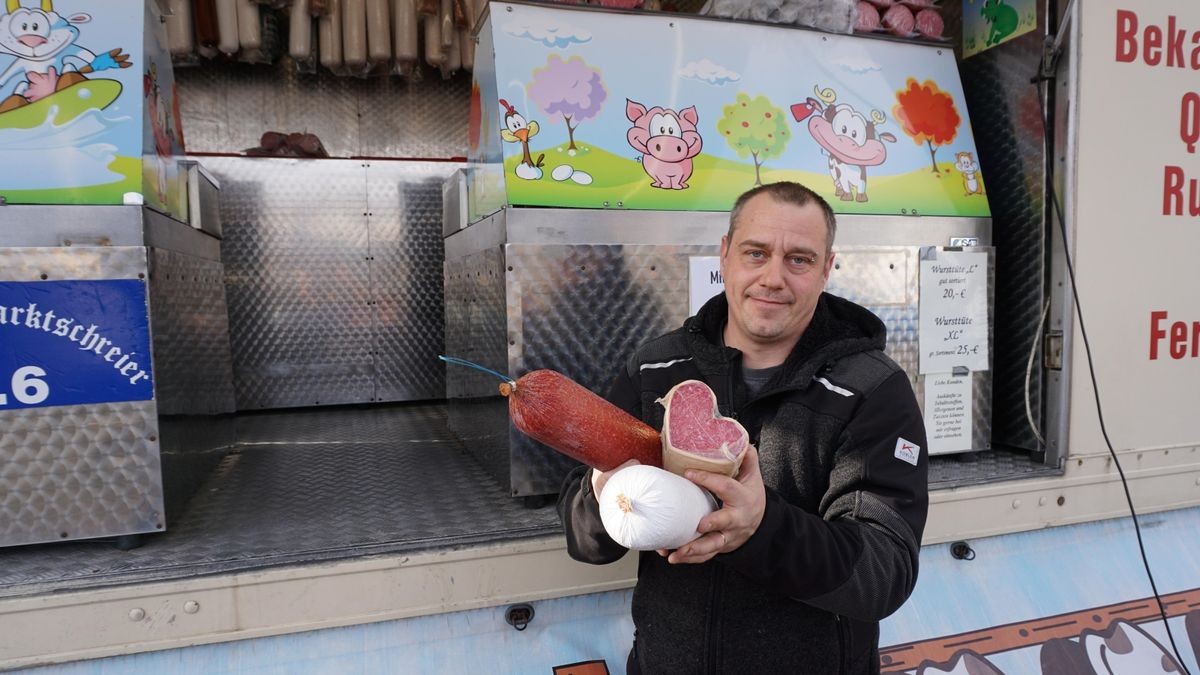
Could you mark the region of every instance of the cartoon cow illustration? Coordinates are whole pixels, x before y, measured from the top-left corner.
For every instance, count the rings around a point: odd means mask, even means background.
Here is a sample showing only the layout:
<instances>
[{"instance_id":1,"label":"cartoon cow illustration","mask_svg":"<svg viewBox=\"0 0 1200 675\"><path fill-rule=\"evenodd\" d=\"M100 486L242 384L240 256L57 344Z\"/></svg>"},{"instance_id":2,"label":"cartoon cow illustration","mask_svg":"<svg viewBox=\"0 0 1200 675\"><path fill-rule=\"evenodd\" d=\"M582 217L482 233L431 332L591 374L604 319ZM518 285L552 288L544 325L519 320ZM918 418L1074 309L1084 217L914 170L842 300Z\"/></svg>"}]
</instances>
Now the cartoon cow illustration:
<instances>
[{"instance_id":1,"label":"cartoon cow illustration","mask_svg":"<svg viewBox=\"0 0 1200 675\"><path fill-rule=\"evenodd\" d=\"M76 13L64 18L53 10L53 0L41 0L39 9L22 7L19 0L6 0L6 14L0 16L0 54L15 55L16 59L0 76L0 113L20 107L87 79L84 74L114 68L130 67L129 57L119 48L97 55L77 44L80 32L76 25L89 22L92 18L86 13Z\"/></svg>"},{"instance_id":2,"label":"cartoon cow illustration","mask_svg":"<svg viewBox=\"0 0 1200 675\"><path fill-rule=\"evenodd\" d=\"M642 153L642 165L647 174L653 179L652 186L658 188L680 190L688 188L687 181L693 173L693 158L701 152L702 139L697 130L698 115L694 105L678 112L658 106L648 109L643 104L627 99L626 116L634 125L627 131L627 139L630 145Z\"/></svg>"},{"instance_id":3,"label":"cartoon cow illustration","mask_svg":"<svg viewBox=\"0 0 1200 675\"><path fill-rule=\"evenodd\" d=\"M844 201L868 202L866 167L880 165L886 160L887 152L883 141L895 143L897 138L891 133L879 133L877 129L886 119L880 111L872 109L870 122L849 104L834 105L836 94L832 89L819 90L813 87L817 98L807 98L805 102L792 105L790 110L798 123L808 119L808 131L828 156L829 168L837 196Z\"/></svg>"},{"instance_id":4,"label":"cartoon cow illustration","mask_svg":"<svg viewBox=\"0 0 1200 675\"><path fill-rule=\"evenodd\" d=\"M521 143L523 155L522 160L515 169L516 175L522 179L535 180L542 178L542 168L544 154L539 156L536 162L532 159L529 146L529 140L538 134L540 128L536 121L527 121L515 108L504 99L499 99L499 103L504 110L504 126L501 130L500 135L505 142L516 143Z\"/></svg>"}]
</instances>

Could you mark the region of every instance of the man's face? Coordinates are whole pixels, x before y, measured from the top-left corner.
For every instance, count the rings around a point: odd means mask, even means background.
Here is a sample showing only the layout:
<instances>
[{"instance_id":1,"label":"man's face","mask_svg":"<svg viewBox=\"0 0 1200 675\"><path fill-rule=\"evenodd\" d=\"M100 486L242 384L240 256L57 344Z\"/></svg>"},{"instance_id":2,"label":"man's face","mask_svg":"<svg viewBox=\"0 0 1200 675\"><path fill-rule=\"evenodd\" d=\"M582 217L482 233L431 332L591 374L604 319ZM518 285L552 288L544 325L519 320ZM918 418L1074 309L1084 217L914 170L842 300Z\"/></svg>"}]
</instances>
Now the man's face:
<instances>
[{"instance_id":1,"label":"man's face","mask_svg":"<svg viewBox=\"0 0 1200 675\"><path fill-rule=\"evenodd\" d=\"M727 345L742 348L754 346L792 348L809 324L832 265L834 255L827 253L827 229L821 208L814 202L801 207L777 201L769 195L758 195L744 205L731 240L728 235L722 239L720 265L729 306L729 319L726 330Z\"/></svg>"}]
</instances>

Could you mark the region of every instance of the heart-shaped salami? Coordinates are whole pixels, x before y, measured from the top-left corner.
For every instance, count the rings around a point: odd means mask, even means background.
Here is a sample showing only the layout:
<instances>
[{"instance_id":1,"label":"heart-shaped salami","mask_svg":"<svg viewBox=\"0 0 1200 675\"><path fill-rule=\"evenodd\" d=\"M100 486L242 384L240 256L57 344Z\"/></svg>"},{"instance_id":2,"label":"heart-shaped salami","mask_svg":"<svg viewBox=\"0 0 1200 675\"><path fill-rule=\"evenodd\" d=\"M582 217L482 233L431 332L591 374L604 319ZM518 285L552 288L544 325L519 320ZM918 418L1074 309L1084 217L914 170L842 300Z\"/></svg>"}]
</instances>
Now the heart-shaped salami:
<instances>
[{"instance_id":1,"label":"heart-shaped salami","mask_svg":"<svg viewBox=\"0 0 1200 675\"><path fill-rule=\"evenodd\" d=\"M686 469L699 469L731 476L736 475L749 442L748 433L737 421L719 414L716 396L706 384L697 380L687 380L676 385L657 401L666 408L661 436L663 449L663 468L681 476Z\"/></svg>"}]
</instances>

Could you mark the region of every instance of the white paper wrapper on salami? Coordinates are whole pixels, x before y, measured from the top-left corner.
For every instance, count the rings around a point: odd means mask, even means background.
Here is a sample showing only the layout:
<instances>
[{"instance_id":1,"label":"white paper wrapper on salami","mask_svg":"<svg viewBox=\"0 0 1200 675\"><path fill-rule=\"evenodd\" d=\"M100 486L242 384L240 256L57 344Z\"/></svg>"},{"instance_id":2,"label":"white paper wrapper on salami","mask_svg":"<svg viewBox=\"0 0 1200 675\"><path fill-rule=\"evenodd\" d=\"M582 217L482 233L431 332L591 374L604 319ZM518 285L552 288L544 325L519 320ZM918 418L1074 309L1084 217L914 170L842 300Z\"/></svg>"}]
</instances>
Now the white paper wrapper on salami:
<instances>
[{"instance_id":1,"label":"white paper wrapper on salami","mask_svg":"<svg viewBox=\"0 0 1200 675\"><path fill-rule=\"evenodd\" d=\"M639 551L677 548L700 536L696 528L702 518L716 509L717 505L712 495L689 480L655 467L643 465L633 465L617 471L607 481L599 497L600 513L605 530L613 540L629 549Z\"/></svg>"}]
</instances>

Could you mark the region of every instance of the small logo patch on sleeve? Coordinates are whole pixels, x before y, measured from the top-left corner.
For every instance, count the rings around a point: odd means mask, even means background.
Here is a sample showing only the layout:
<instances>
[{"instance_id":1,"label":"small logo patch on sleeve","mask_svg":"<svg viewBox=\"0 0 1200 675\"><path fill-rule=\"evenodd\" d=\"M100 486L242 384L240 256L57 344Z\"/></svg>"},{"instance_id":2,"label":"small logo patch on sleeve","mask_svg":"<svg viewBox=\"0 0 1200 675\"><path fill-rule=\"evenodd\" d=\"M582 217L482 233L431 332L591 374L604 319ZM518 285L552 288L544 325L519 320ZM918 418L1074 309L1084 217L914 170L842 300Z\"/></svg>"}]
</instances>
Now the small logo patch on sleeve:
<instances>
[{"instance_id":1,"label":"small logo patch on sleeve","mask_svg":"<svg viewBox=\"0 0 1200 675\"><path fill-rule=\"evenodd\" d=\"M920 446L908 441L902 437L898 437L896 444L894 453L895 457L908 463L914 466L917 466L920 453Z\"/></svg>"}]
</instances>

